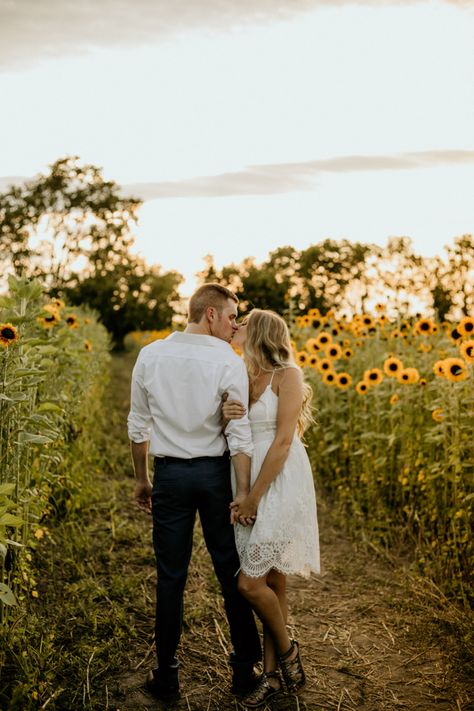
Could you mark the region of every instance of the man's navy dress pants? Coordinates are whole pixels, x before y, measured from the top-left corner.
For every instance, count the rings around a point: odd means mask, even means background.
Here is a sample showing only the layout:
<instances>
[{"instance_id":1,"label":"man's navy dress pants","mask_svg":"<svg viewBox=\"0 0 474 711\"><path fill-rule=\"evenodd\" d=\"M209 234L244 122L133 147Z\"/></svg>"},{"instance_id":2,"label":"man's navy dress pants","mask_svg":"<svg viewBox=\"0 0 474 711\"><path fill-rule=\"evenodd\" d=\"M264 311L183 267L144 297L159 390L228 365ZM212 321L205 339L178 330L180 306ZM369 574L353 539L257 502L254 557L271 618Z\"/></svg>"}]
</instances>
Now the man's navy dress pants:
<instances>
[{"instance_id":1,"label":"man's navy dress pants","mask_svg":"<svg viewBox=\"0 0 474 711\"><path fill-rule=\"evenodd\" d=\"M261 645L252 609L237 589L237 575L240 565L235 545L233 527L230 523L229 505L232 499L229 455L218 457L200 457L193 459L181 459L170 457L155 457L152 502L153 526L153 542L157 565L156 643L159 666L163 670L173 664L181 633L183 613L183 595L191 556L195 518L199 514L206 545L211 557L216 575L221 587L236 662L252 663L261 659Z\"/></svg>"}]
</instances>

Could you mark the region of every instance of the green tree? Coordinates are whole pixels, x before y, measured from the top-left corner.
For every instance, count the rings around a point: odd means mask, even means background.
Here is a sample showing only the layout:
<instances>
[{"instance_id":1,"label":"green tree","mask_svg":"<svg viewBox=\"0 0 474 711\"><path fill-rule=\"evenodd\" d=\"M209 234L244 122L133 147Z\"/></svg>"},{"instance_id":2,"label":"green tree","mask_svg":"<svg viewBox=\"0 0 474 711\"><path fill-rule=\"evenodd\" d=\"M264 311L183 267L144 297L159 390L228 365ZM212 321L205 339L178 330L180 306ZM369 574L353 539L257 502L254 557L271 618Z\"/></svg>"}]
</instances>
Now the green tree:
<instances>
[{"instance_id":1,"label":"green tree","mask_svg":"<svg viewBox=\"0 0 474 711\"><path fill-rule=\"evenodd\" d=\"M45 175L40 175L21 186L13 186L0 196L0 253L4 274L12 270L23 276L39 278L51 295L64 295L73 303L87 303L98 311L118 347L127 331L137 328L160 328L171 325L173 306L178 299L177 288L183 278L176 272L162 273L159 267L148 267L144 261L130 253L134 240L133 230L141 200L122 196L118 184L104 179L101 168L91 165L81 165L77 157L66 157L56 161Z\"/></svg>"}]
</instances>

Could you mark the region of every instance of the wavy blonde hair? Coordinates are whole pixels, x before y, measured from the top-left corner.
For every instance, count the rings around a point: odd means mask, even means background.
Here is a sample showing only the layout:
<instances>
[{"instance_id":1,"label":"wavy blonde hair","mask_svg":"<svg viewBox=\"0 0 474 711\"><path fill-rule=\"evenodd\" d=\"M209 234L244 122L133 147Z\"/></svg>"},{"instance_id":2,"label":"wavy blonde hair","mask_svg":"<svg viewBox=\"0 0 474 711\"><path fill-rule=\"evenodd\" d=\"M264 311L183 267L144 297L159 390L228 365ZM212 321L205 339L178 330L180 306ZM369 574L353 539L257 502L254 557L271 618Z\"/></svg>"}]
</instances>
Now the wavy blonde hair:
<instances>
[{"instance_id":1,"label":"wavy blonde hair","mask_svg":"<svg viewBox=\"0 0 474 711\"><path fill-rule=\"evenodd\" d=\"M244 346L244 358L251 382L263 371L269 372L270 369L285 369L289 367L295 367L301 370L294 360L289 331L286 322L276 313L270 310L253 309L245 318L244 322L247 326L246 340ZM303 400L297 424L298 435L301 437L310 424L315 422L312 412L312 398L313 392L311 386L305 381L303 375Z\"/></svg>"}]
</instances>

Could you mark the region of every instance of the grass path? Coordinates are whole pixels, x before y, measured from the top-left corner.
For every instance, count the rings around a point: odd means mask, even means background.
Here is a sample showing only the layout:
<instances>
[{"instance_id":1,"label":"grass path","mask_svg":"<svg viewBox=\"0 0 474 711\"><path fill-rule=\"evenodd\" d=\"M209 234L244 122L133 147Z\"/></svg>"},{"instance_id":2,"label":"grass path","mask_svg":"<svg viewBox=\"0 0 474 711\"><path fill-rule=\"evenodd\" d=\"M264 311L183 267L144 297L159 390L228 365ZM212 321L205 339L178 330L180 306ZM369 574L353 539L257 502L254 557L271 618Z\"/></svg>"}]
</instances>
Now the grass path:
<instances>
[{"instance_id":1,"label":"grass path","mask_svg":"<svg viewBox=\"0 0 474 711\"><path fill-rule=\"evenodd\" d=\"M334 523L327 505L320 499L319 504L323 574L308 580L292 579L289 584L290 624L300 642L309 682L299 698L281 695L271 706L274 710L304 709L326 711L373 711L412 710L466 711L473 708L466 663L461 661L454 623L457 613L437 590L421 584L395 559L386 559L369 546L351 542ZM63 655L60 668L56 663L55 694L42 708L73 710L83 708L134 711L168 708L151 698L142 686L146 672L154 663L153 631L155 571L151 542L151 520L135 508L131 499L133 486L125 423L127 411L131 356L114 357L106 429L99 437L102 465L95 480L93 500L77 520L65 521L53 530L51 543L45 552L41 602L44 614L57 616L49 628L55 636L55 651ZM229 649L223 606L198 526L185 600L185 624L180 652L183 698L174 708L193 711L222 711L239 708L228 691L229 675L225 659ZM63 551L67 540L71 550Z\"/></svg>"}]
</instances>

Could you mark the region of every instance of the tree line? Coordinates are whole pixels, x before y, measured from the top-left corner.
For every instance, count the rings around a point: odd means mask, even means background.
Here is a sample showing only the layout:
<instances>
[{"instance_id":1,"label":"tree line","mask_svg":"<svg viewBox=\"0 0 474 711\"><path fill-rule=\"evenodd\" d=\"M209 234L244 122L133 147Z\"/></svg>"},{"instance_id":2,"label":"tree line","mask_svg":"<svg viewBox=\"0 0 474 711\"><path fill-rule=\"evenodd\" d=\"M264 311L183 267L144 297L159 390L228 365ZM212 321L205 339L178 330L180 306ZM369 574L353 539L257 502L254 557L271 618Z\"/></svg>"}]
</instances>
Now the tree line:
<instances>
[{"instance_id":1,"label":"tree line","mask_svg":"<svg viewBox=\"0 0 474 711\"><path fill-rule=\"evenodd\" d=\"M4 276L12 272L40 280L51 296L64 298L73 305L86 304L95 309L119 347L127 333L133 330L161 329L170 327L175 313L184 311L179 289L184 277L176 270L165 271L158 265L148 265L140 256L133 254L134 234L141 200L123 196L117 182L105 180L101 168L81 163L77 157L66 157L56 161L47 172L21 185L13 185L0 195L0 265ZM438 319L457 318L474 311L474 241L472 235L461 235L445 248L445 255L428 258L417 255L408 237L391 237L385 247L342 240L326 239L303 250L287 246L276 248L262 264L251 258L217 268L211 255L205 256L205 266L198 274L198 282L217 281L238 290L244 312L254 306L296 315L310 308L318 308L323 313L331 308L351 314L370 311L376 301L389 301L398 312L432 311Z\"/></svg>"}]
</instances>

